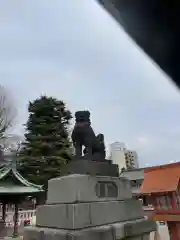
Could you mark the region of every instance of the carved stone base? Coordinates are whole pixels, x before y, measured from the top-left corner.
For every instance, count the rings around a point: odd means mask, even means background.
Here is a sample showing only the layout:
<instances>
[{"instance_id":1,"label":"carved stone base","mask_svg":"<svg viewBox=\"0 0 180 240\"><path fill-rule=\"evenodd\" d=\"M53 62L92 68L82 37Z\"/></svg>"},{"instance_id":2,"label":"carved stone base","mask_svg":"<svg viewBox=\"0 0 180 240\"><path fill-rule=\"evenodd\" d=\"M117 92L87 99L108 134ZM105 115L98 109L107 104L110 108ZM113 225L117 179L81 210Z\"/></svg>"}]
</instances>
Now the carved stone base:
<instances>
[{"instance_id":1,"label":"carved stone base","mask_svg":"<svg viewBox=\"0 0 180 240\"><path fill-rule=\"evenodd\" d=\"M150 232L156 230L156 223L151 220L150 220L140 219L142 220L112 224L102 226L98 226L93 228L87 228L85 229L72 231L53 228L31 227L27 227L25 230L24 235L24 239L27 240L47 240L45 239L52 240L88 240L149 240L150 238Z\"/></svg>"},{"instance_id":2,"label":"carved stone base","mask_svg":"<svg viewBox=\"0 0 180 240\"><path fill-rule=\"evenodd\" d=\"M156 230L156 223L153 221L145 219L143 209L140 201L132 198L132 195L129 181L127 179L123 178L107 176L97 176L77 174L73 174L49 180L48 185L48 191L46 204L38 207L36 213L36 227L26 227L24 233L24 240L119 240L123 239L132 240L149 240L149 233ZM100 163L96 163L85 161L80 162L72 162L80 165L74 165L79 167L83 164L85 170L88 170L88 166L92 172L93 170L93 166L99 166L99 168L95 168L100 170ZM108 167L114 166L113 164L103 163Z\"/></svg>"},{"instance_id":3,"label":"carved stone base","mask_svg":"<svg viewBox=\"0 0 180 240\"><path fill-rule=\"evenodd\" d=\"M101 161L91 161L83 159L79 159L81 160L74 160L65 165L61 168L61 176L73 174L83 174L97 176L108 176L117 177L119 176L119 172L118 165L110 163L112 162L107 160Z\"/></svg>"}]
</instances>

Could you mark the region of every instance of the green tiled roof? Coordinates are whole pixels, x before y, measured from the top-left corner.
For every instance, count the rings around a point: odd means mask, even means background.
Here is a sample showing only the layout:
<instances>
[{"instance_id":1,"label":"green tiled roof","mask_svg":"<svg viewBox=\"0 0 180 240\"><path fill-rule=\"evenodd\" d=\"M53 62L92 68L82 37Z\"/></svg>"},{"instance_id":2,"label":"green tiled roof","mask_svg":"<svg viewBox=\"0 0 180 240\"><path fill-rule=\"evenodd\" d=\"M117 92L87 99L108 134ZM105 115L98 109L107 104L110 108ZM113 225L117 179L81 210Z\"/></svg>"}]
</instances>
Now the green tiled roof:
<instances>
[{"instance_id":1,"label":"green tiled roof","mask_svg":"<svg viewBox=\"0 0 180 240\"><path fill-rule=\"evenodd\" d=\"M10 186L6 185L8 186L0 186L0 195L3 194L24 194L28 195L29 194L41 192L43 190L36 189L33 187L17 186L19 185L15 186Z\"/></svg>"},{"instance_id":2,"label":"green tiled roof","mask_svg":"<svg viewBox=\"0 0 180 240\"><path fill-rule=\"evenodd\" d=\"M0 167L0 195L3 194L31 194L41 192L43 192L43 186L34 184L28 181L24 178L21 175L17 170L10 165L8 166L5 165ZM12 178L12 181L8 182L6 180L7 176L8 177ZM16 183L14 182L13 178L17 179Z\"/></svg>"}]
</instances>

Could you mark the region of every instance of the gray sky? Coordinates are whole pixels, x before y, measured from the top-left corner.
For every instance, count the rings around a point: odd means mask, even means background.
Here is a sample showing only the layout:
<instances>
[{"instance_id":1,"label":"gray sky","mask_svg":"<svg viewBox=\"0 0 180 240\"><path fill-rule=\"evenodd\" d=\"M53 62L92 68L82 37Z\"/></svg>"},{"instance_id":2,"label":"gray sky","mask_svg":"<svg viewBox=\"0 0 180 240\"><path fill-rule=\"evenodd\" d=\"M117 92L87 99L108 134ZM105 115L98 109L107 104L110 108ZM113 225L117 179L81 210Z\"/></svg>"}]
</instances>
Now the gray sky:
<instances>
[{"instance_id":1,"label":"gray sky","mask_svg":"<svg viewBox=\"0 0 180 240\"><path fill-rule=\"evenodd\" d=\"M180 160L180 93L160 70L145 55L132 41L112 18L93 0L75 0L71 1L63 0L0 0L0 83L9 88L18 108L18 123L14 132L19 134L23 133L22 123L26 122L28 101L34 99L43 93L64 100L73 112L84 108L92 110L92 124L96 133L101 132L105 134L107 144L116 141L124 141L129 148L137 150L139 155L141 165L166 163L172 160Z\"/></svg>"}]
</instances>

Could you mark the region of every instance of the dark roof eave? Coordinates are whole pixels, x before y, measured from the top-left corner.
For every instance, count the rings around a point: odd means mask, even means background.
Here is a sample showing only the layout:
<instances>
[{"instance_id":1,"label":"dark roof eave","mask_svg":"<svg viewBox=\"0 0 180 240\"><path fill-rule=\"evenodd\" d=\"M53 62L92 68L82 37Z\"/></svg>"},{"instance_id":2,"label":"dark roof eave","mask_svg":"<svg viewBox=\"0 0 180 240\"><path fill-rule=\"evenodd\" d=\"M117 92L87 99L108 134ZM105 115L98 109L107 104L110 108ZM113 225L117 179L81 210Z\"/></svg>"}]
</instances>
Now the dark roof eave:
<instances>
[{"instance_id":1,"label":"dark roof eave","mask_svg":"<svg viewBox=\"0 0 180 240\"><path fill-rule=\"evenodd\" d=\"M20 192L16 191L18 192L10 192L12 191L6 192L0 192L0 196L2 197L3 196L35 196L43 193L45 191L43 190L39 191L34 191Z\"/></svg>"}]
</instances>

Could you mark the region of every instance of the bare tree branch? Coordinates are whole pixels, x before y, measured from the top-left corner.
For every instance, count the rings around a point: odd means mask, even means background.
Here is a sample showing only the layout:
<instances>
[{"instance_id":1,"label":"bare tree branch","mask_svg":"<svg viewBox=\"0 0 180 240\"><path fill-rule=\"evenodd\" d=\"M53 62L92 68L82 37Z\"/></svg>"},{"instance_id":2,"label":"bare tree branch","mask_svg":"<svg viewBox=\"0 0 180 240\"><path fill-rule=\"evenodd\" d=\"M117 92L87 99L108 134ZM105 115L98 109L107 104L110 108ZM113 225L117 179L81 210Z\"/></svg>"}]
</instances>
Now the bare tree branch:
<instances>
[{"instance_id":1,"label":"bare tree branch","mask_svg":"<svg viewBox=\"0 0 180 240\"><path fill-rule=\"evenodd\" d=\"M17 152L17 155L20 150L23 139L23 137L21 136L15 135L15 134L13 135L8 135L7 138L6 138L2 141L1 142L1 146L5 153L14 153L16 155Z\"/></svg>"},{"instance_id":2,"label":"bare tree branch","mask_svg":"<svg viewBox=\"0 0 180 240\"><path fill-rule=\"evenodd\" d=\"M10 94L4 87L0 85L0 146L2 141L3 142L7 137L6 135L7 133L13 125L14 121L15 121L16 115L17 112L15 107L13 103L14 103L13 99L12 99Z\"/></svg>"}]
</instances>

